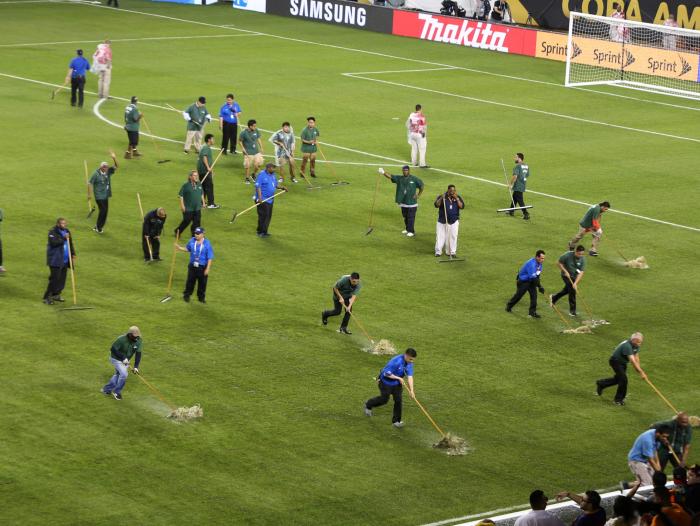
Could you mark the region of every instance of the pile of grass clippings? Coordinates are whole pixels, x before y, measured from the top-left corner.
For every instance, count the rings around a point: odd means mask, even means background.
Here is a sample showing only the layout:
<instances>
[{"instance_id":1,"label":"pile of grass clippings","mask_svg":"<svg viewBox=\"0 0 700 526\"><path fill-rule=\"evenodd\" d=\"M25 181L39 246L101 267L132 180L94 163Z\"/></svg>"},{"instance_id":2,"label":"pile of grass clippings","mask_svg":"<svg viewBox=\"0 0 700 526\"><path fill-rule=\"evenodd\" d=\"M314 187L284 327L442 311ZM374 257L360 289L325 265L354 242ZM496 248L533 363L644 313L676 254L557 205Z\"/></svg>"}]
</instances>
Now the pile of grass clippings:
<instances>
[{"instance_id":1,"label":"pile of grass clippings","mask_svg":"<svg viewBox=\"0 0 700 526\"><path fill-rule=\"evenodd\" d=\"M168 417L177 421L188 421L194 419L203 417L203 410L200 405L196 405L191 407L180 407L173 411L171 413Z\"/></svg>"},{"instance_id":2,"label":"pile of grass clippings","mask_svg":"<svg viewBox=\"0 0 700 526\"><path fill-rule=\"evenodd\" d=\"M639 257L625 262L625 266L629 268L648 269L649 267L644 256Z\"/></svg>"},{"instance_id":3,"label":"pile of grass clippings","mask_svg":"<svg viewBox=\"0 0 700 526\"><path fill-rule=\"evenodd\" d=\"M395 355L397 352L394 344L390 341L386 339L381 339L369 347L365 349L367 353L378 355Z\"/></svg>"},{"instance_id":4,"label":"pile of grass clippings","mask_svg":"<svg viewBox=\"0 0 700 526\"><path fill-rule=\"evenodd\" d=\"M439 442L433 444L433 448L445 450L446 454L452 456L457 456L466 455L469 449L465 439L448 432L443 436Z\"/></svg>"}]
</instances>

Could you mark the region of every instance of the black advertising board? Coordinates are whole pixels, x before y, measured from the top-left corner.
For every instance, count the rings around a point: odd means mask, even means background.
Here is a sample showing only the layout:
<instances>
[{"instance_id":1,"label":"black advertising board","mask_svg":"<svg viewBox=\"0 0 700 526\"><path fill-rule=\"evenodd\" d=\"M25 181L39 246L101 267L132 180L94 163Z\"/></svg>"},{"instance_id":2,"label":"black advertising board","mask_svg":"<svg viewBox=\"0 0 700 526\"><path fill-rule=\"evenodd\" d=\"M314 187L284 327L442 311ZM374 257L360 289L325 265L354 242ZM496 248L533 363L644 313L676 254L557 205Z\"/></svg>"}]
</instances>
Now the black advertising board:
<instances>
[{"instance_id":1,"label":"black advertising board","mask_svg":"<svg viewBox=\"0 0 700 526\"><path fill-rule=\"evenodd\" d=\"M393 8L381 7L341 0L267 0L267 13L277 15L322 22L391 34L393 23Z\"/></svg>"}]
</instances>

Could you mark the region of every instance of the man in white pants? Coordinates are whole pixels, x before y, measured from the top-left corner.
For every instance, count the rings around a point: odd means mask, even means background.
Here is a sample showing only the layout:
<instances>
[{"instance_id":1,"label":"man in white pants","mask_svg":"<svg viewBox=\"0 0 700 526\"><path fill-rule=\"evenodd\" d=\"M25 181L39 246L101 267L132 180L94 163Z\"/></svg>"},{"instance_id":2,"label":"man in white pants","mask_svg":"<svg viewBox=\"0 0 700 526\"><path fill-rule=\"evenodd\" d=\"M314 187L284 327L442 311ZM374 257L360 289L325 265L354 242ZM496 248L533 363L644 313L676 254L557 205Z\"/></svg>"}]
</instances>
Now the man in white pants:
<instances>
[{"instance_id":1,"label":"man in white pants","mask_svg":"<svg viewBox=\"0 0 700 526\"><path fill-rule=\"evenodd\" d=\"M435 257L441 257L444 248L447 255L452 257L456 255L459 225L459 218L460 210L464 208L464 201L457 193L454 185L449 185L446 193L438 195L433 205L438 209L438 213L436 229Z\"/></svg>"},{"instance_id":2,"label":"man in white pants","mask_svg":"<svg viewBox=\"0 0 700 526\"><path fill-rule=\"evenodd\" d=\"M416 111L410 114L406 122L406 126L408 131L408 142L411 146L411 160L413 165L422 168L428 168L426 161L426 157L427 141L426 137L427 127L427 122L422 110L422 106L418 103L415 107Z\"/></svg>"},{"instance_id":3,"label":"man in white pants","mask_svg":"<svg viewBox=\"0 0 700 526\"><path fill-rule=\"evenodd\" d=\"M111 81L112 58L111 41L106 39L104 42L98 45L93 57L93 71L98 77L98 98L108 98Z\"/></svg>"}]
</instances>

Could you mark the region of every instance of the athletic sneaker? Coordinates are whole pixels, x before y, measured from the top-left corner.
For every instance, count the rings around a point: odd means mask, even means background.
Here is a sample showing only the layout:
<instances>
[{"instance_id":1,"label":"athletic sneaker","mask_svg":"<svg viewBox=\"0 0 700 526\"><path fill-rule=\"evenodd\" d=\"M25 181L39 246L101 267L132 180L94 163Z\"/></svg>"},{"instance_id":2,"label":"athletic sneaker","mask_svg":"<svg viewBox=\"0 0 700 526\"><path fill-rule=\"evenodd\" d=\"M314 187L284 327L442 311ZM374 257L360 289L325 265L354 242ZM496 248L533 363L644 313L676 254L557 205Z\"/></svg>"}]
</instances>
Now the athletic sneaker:
<instances>
[{"instance_id":1,"label":"athletic sneaker","mask_svg":"<svg viewBox=\"0 0 700 526\"><path fill-rule=\"evenodd\" d=\"M62 304L66 300L59 295L56 295L52 297L52 300L57 302L61 302Z\"/></svg>"},{"instance_id":2,"label":"athletic sneaker","mask_svg":"<svg viewBox=\"0 0 700 526\"><path fill-rule=\"evenodd\" d=\"M623 406L625 405L625 401L623 400L615 400L613 403L616 405Z\"/></svg>"},{"instance_id":3,"label":"athletic sneaker","mask_svg":"<svg viewBox=\"0 0 700 526\"><path fill-rule=\"evenodd\" d=\"M206 304L206 300L203 298L198 298L198 301L201 303Z\"/></svg>"},{"instance_id":4,"label":"athletic sneaker","mask_svg":"<svg viewBox=\"0 0 700 526\"><path fill-rule=\"evenodd\" d=\"M441 254L437 253L435 253L435 257L441 257Z\"/></svg>"},{"instance_id":5,"label":"athletic sneaker","mask_svg":"<svg viewBox=\"0 0 700 526\"><path fill-rule=\"evenodd\" d=\"M409 232L406 230L402 230L402 231L401 233L405 235Z\"/></svg>"},{"instance_id":6,"label":"athletic sneaker","mask_svg":"<svg viewBox=\"0 0 700 526\"><path fill-rule=\"evenodd\" d=\"M406 235L408 236L406 237L413 237L416 235L412 232L408 232Z\"/></svg>"},{"instance_id":7,"label":"athletic sneaker","mask_svg":"<svg viewBox=\"0 0 700 526\"><path fill-rule=\"evenodd\" d=\"M209 209L217 209L221 208L221 206L217 204L211 204L206 207Z\"/></svg>"},{"instance_id":8,"label":"athletic sneaker","mask_svg":"<svg viewBox=\"0 0 700 526\"><path fill-rule=\"evenodd\" d=\"M6 273L6 269L2 266L0 266L0 275Z\"/></svg>"},{"instance_id":9,"label":"athletic sneaker","mask_svg":"<svg viewBox=\"0 0 700 526\"><path fill-rule=\"evenodd\" d=\"M598 381L596 381L596 394L597 396L601 396L603 392L603 389Z\"/></svg>"},{"instance_id":10,"label":"athletic sneaker","mask_svg":"<svg viewBox=\"0 0 700 526\"><path fill-rule=\"evenodd\" d=\"M340 327L337 331L338 333L342 333L347 335L351 335L352 334L348 329L344 327Z\"/></svg>"},{"instance_id":11,"label":"athletic sneaker","mask_svg":"<svg viewBox=\"0 0 700 526\"><path fill-rule=\"evenodd\" d=\"M570 312L568 313L570 317L577 317L577 313L575 312Z\"/></svg>"},{"instance_id":12,"label":"athletic sneaker","mask_svg":"<svg viewBox=\"0 0 700 526\"><path fill-rule=\"evenodd\" d=\"M184 301L189 303L190 301L190 296L188 295L183 295L183 299Z\"/></svg>"},{"instance_id":13,"label":"athletic sneaker","mask_svg":"<svg viewBox=\"0 0 700 526\"><path fill-rule=\"evenodd\" d=\"M322 323L324 326L327 325L328 322L326 317L325 317L323 313L322 314Z\"/></svg>"},{"instance_id":14,"label":"athletic sneaker","mask_svg":"<svg viewBox=\"0 0 700 526\"><path fill-rule=\"evenodd\" d=\"M589 255L593 257L597 257L599 255L597 251L591 250L589 250Z\"/></svg>"},{"instance_id":15,"label":"athletic sneaker","mask_svg":"<svg viewBox=\"0 0 700 526\"><path fill-rule=\"evenodd\" d=\"M400 422L393 422L392 425L397 428L401 428L405 425L403 421L398 421Z\"/></svg>"},{"instance_id":16,"label":"athletic sneaker","mask_svg":"<svg viewBox=\"0 0 700 526\"><path fill-rule=\"evenodd\" d=\"M45 298L44 297L43 302L48 305L53 305L54 303L52 299L50 298Z\"/></svg>"},{"instance_id":17,"label":"athletic sneaker","mask_svg":"<svg viewBox=\"0 0 700 526\"><path fill-rule=\"evenodd\" d=\"M100 392L105 395L108 396L112 394L112 392L110 391L104 391L104 389L100 389Z\"/></svg>"},{"instance_id":18,"label":"athletic sneaker","mask_svg":"<svg viewBox=\"0 0 700 526\"><path fill-rule=\"evenodd\" d=\"M247 178L244 182L244 184L249 185L251 184L250 180L248 179Z\"/></svg>"},{"instance_id":19,"label":"athletic sneaker","mask_svg":"<svg viewBox=\"0 0 700 526\"><path fill-rule=\"evenodd\" d=\"M183 151L185 155L189 155L190 152L186 150L183 150Z\"/></svg>"},{"instance_id":20,"label":"athletic sneaker","mask_svg":"<svg viewBox=\"0 0 700 526\"><path fill-rule=\"evenodd\" d=\"M315 172L314 171L310 171L310 175L312 178L316 178Z\"/></svg>"},{"instance_id":21,"label":"athletic sneaker","mask_svg":"<svg viewBox=\"0 0 700 526\"><path fill-rule=\"evenodd\" d=\"M538 319L542 317L537 313L535 312L536 313L528 314L528 317Z\"/></svg>"},{"instance_id":22,"label":"athletic sneaker","mask_svg":"<svg viewBox=\"0 0 700 526\"><path fill-rule=\"evenodd\" d=\"M114 392L111 392L112 396L117 400L121 401L122 399L122 395L118 393Z\"/></svg>"},{"instance_id":23,"label":"athletic sneaker","mask_svg":"<svg viewBox=\"0 0 700 526\"><path fill-rule=\"evenodd\" d=\"M363 407L364 411L364 414L368 417L372 417L373 415L372 410L366 407L368 406L364 405Z\"/></svg>"},{"instance_id":24,"label":"athletic sneaker","mask_svg":"<svg viewBox=\"0 0 700 526\"><path fill-rule=\"evenodd\" d=\"M296 178L292 177L292 179L291 179L293 183L298 183L298 180Z\"/></svg>"},{"instance_id":25,"label":"athletic sneaker","mask_svg":"<svg viewBox=\"0 0 700 526\"><path fill-rule=\"evenodd\" d=\"M130 159L132 158L132 154L131 153L127 151L128 152L125 152L124 158L126 159Z\"/></svg>"},{"instance_id":26,"label":"athletic sneaker","mask_svg":"<svg viewBox=\"0 0 700 526\"><path fill-rule=\"evenodd\" d=\"M92 230L97 233L100 234L101 234L105 231L99 229L95 226Z\"/></svg>"}]
</instances>

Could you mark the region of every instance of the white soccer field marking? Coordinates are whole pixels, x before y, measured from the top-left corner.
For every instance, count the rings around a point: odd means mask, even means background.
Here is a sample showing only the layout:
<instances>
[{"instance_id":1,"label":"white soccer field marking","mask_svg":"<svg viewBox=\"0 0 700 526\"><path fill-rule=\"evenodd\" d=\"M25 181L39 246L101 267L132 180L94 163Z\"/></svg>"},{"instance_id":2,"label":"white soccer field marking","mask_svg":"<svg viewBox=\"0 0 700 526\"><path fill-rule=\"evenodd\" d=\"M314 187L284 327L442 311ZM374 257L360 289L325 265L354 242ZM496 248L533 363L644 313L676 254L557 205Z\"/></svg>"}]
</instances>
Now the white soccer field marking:
<instances>
[{"instance_id":1,"label":"white soccer field marking","mask_svg":"<svg viewBox=\"0 0 700 526\"><path fill-rule=\"evenodd\" d=\"M647 221L696 232L700 232L700 228L675 223L616 209L610 209L611 212ZM344 151L354 153L362 156L394 162L398 165L411 164L404 160L333 144L321 141L321 144ZM432 171L505 188L506 184L479 177L439 168L432 167ZM552 194L532 190L528 190L528 193L584 206L591 206L591 204L581 201ZM0 73L0 76L55 88L61 85L4 73ZM179 110L155 104L139 101L139 104L168 111L181 112ZM96 116L110 125L122 129L121 125L114 123L99 115L99 105ZM111 96L112 99L128 102L130 100L123 97ZM181 143L182 141L152 136L170 142ZM92 95L97 93L85 90L85 93ZM356 163L360 165L371 165L368 163ZM268 133L273 131L258 128Z\"/></svg>"},{"instance_id":2,"label":"white soccer field marking","mask_svg":"<svg viewBox=\"0 0 700 526\"><path fill-rule=\"evenodd\" d=\"M225 38L248 37L260 36L262 34L256 33L248 33L244 34L205 35L175 36L149 37L118 39L120 38L111 38L110 42L132 42L151 41L174 40L202 39L215 38ZM6 44L0 44L0 48L22 47L43 46L69 44L96 43L102 43L104 39L98 40L85 40L67 41L45 42L20 43Z\"/></svg>"}]
</instances>

